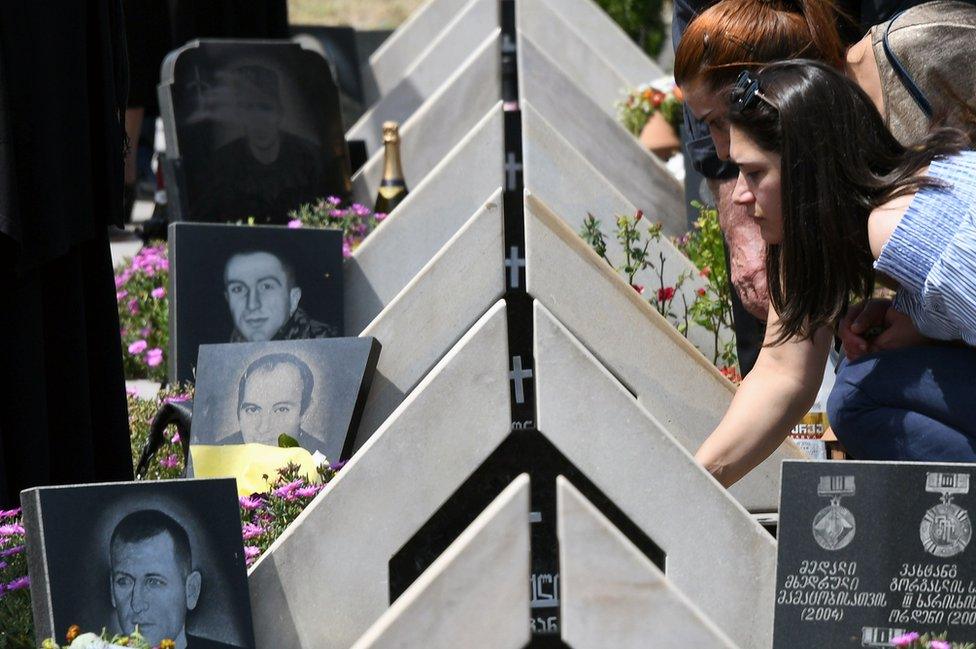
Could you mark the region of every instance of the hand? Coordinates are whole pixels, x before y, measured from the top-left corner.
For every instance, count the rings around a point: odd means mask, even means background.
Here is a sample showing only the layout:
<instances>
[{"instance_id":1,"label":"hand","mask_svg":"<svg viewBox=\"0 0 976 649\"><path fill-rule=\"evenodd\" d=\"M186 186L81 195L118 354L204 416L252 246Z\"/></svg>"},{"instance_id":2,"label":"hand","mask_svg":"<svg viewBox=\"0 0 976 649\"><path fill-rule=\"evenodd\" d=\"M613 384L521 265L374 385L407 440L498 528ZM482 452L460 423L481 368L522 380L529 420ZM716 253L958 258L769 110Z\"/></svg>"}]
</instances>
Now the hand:
<instances>
[{"instance_id":1,"label":"hand","mask_svg":"<svg viewBox=\"0 0 976 649\"><path fill-rule=\"evenodd\" d=\"M873 299L852 306L841 322L838 334L842 341L845 353L849 360L855 360L866 353L874 353L879 351L924 345L932 343L930 339L920 334L909 316L896 310L890 300Z\"/></svg>"}]
</instances>

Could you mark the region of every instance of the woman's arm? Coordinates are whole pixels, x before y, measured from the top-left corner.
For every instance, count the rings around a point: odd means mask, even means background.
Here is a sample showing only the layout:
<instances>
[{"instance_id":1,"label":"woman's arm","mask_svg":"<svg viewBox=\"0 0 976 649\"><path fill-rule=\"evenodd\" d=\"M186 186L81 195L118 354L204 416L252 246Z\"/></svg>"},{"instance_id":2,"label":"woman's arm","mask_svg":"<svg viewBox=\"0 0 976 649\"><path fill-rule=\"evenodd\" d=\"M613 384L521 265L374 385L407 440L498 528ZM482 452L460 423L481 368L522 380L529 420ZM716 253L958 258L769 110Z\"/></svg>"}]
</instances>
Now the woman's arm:
<instances>
[{"instance_id":1,"label":"woman's arm","mask_svg":"<svg viewBox=\"0 0 976 649\"><path fill-rule=\"evenodd\" d=\"M695 458L726 487L731 486L771 454L783 441L791 429L811 407L821 384L832 335L828 327L815 332L811 339L802 341L793 340L774 346L764 346L760 352L756 365L740 386L727 412L718 426L699 448ZM770 306L765 344L774 339L778 328L778 316Z\"/></svg>"}]
</instances>

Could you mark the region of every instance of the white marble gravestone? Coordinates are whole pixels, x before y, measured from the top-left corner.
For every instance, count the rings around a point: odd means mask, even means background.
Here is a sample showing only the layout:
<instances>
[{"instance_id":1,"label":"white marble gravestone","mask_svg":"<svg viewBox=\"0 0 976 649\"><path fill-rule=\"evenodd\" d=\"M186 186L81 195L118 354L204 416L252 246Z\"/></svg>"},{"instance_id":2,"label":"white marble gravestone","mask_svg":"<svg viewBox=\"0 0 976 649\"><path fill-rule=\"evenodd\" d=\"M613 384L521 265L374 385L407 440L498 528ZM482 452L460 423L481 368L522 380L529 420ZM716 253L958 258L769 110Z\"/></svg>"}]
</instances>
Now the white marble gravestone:
<instances>
[{"instance_id":1,"label":"white marble gravestone","mask_svg":"<svg viewBox=\"0 0 976 649\"><path fill-rule=\"evenodd\" d=\"M500 75L499 30L495 31L481 43L467 59L461 62L449 79L442 84L438 90L425 101L401 127L401 155L404 175L408 188L416 187L426 176L478 123L483 116L500 100ZM352 195L358 202L370 205L375 201L383 170L384 152L381 148L374 152L362 168L352 177Z\"/></svg>"},{"instance_id":2,"label":"white marble gravestone","mask_svg":"<svg viewBox=\"0 0 976 649\"><path fill-rule=\"evenodd\" d=\"M471 0L444 28L417 60L405 71L403 77L370 108L359 119L346 133L346 140L363 140L370 155L382 148L382 123L391 120L403 123L444 83L464 60L499 26L498 15L498 0Z\"/></svg>"},{"instance_id":3,"label":"white marble gravestone","mask_svg":"<svg viewBox=\"0 0 976 649\"><path fill-rule=\"evenodd\" d=\"M621 265L625 257L623 246L616 240L616 215L634 216L636 209L600 172L539 115L529 101L522 103L523 133L524 187L540 198L576 232L580 232L587 214L592 214L601 221L601 229L606 237L607 255L615 264ZM663 279L665 286L676 286L678 277L684 277L674 302L676 313L683 314L683 298L690 305L694 303L697 291L707 285L695 265L664 236L648 249L656 267L660 266L659 255L664 254ZM713 357L715 346L714 334L690 320L688 339L709 359ZM645 287L645 296L650 297L661 282L656 269L649 268L636 273L634 283ZM721 345L732 339L733 333L730 328L723 328L719 337ZM644 215L645 226L658 221L655 212L650 211Z\"/></svg>"},{"instance_id":4,"label":"white marble gravestone","mask_svg":"<svg viewBox=\"0 0 976 649\"><path fill-rule=\"evenodd\" d=\"M768 647L771 640L776 558L775 541L693 458L630 393L543 306L535 304L535 378L538 429L666 554L667 578L678 588L733 641L745 647Z\"/></svg>"},{"instance_id":5,"label":"white marble gravestone","mask_svg":"<svg viewBox=\"0 0 976 649\"><path fill-rule=\"evenodd\" d=\"M528 195L526 202L527 287L530 294L554 313L561 321L639 401L684 448L693 453L719 422L731 402L735 389L705 358L576 235L564 222L536 197ZM754 512L776 511L778 505L780 466L783 459L801 459L806 456L787 439L774 454L730 490L744 507ZM612 317L613 327L606 326Z\"/></svg>"},{"instance_id":6,"label":"white marble gravestone","mask_svg":"<svg viewBox=\"0 0 976 649\"><path fill-rule=\"evenodd\" d=\"M345 330L349 336L361 332L454 234L468 218L487 203L495 190L503 184L503 136L501 102L487 112L473 128L406 198L386 220L365 239L346 262L343 269Z\"/></svg>"},{"instance_id":7,"label":"white marble gravestone","mask_svg":"<svg viewBox=\"0 0 976 649\"><path fill-rule=\"evenodd\" d=\"M590 23L584 31L575 22L581 12L587 19L591 12L591 0L580 2L566 2L562 0L518 0L516 4L518 29L551 57L560 69L604 112L613 119L617 118L617 102L623 98L628 90L640 84L657 80L665 74L653 62L639 51L640 56L630 60L624 55L625 64L618 66L621 50L635 47L633 43L597 5L595 15L602 15L606 19L598 25ZM624 48L623 43L629 44L630 48Z\"/></svg>"},{"instance_id":8,"label":"white marble gravestone","mask_svg":"<svg viewBox=\"0 0 976 649\"><path fill-rule=\"evenodd\" d=\"M524 474L514 480L413 584L409 587L356 643L352 649L454 649L462 646L466 649L521 649L529 642L531 633L525 619L529 608L530 543L529 526L529 476Z\"/></svg>"},{"instance_id":9,"label":"white marble gravestone","mask_svg":"<svg viewBox=\"0 0 976 649\"><path fill-rule=\"evenodd\" d=\"M519 77L521 101L527 102L634 205L650 214L663 224L665 233L676 236L684 234L688 229L682 186L658 158L642 147L637 139L596 105L574 82L562 72L549 55L538 48L524 32L519 32Z\"/></svg>"},{"instance_id":10,"label":"white marble gravestone","mask_svg":"<svg viewBox=\"0 0 976 649\"><path fill-rule=\"evenodd\" d=\"M561 636L573 649L643 649L651 644L656 649L683 649L689 647L736 649L735 645L685 596L680 592L654 564L563 476L557 478L557 512L560 563Z\"/></svg>"},{"instance_id":11,"label":"white marble gravestone","mask_svg":"<svg viewBox=\"0 0 976 649\"><path fill-rule=\"evenodd\" d=\"M504 293L504 233L500 188L461 228L364 330L361 335L375 337L383 345L358 431L355 448L359 448L437 362Z\"/></svg>"},{"instance_id":12,"label":"white marble gravestone","mask_svg":"<svg viewBox=\"0 0 976 649\"><path fill-rule=\"evenodd\" d=\"M368 63L362 71L365 106L371 105L396 85L415 62L425 52L463 8L469 0L427 0L424 4L414 11L383 43L369 58Z\"/></svg>"},{"instance_id":13,"label":"white marble gravestone","mask_svg":"<svg viewBox=\"0 0 976 649\"><path fill-rule=\"evenodd\" d=\"M508 434L510 425L506 307L501 301L489 310L447 354L307 508L251 569L249 583L257 647L261 649L293 648L326 649L350 647L389 606L388 561Z\"/></svg>"}]
</instances>

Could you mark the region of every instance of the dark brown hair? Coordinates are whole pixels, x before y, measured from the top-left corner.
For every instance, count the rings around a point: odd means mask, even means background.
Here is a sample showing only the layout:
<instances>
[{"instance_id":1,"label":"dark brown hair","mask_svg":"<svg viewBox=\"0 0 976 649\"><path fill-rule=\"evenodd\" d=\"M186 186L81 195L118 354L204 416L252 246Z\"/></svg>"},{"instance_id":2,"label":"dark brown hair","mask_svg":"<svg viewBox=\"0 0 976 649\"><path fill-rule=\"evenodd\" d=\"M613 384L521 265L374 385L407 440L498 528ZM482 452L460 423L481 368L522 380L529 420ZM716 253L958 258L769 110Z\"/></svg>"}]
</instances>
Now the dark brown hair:
<instances>
[{"instance_id":1,"label":"dark brown hair","mask_svg":"<svg viewBox=\"0 0 976 649\"><path fill-rule=\"evenodd\" d=\"M781 60L800 58L818 59L841 69L844 63L844 47L837 28L838 12L832 0L722 0L697 16L688 26L675 53L674 74L678 86L703 79L710 91L718 91L731 84L742 69Z\"/></svg>"},{"instance_id":2,"label":"dark brown hair","mask_svg":"<svg viewBox=\"0 0 976 649\"><path fill-rule=\"evenodd\" d=\"M873 209L897 196L909 194L922 188L944 186L938 180L917 176L934 158L951 155L971 145L969 137L957 129L935 128L921 145L905 149L892 135L866 93L854 82L820 62L799 60L771 64L755 75L766 101L755 101L747 108L731 107L729 121L763 149L781 154L782 243L768 246L766 268L770 299L780 318L780 329L774 345L793 337L808 338L820 327L832 324L846 310L851 298L868 298L873 288L873 258L868 239L867 218Z\"/></svg>"}]
</instances>

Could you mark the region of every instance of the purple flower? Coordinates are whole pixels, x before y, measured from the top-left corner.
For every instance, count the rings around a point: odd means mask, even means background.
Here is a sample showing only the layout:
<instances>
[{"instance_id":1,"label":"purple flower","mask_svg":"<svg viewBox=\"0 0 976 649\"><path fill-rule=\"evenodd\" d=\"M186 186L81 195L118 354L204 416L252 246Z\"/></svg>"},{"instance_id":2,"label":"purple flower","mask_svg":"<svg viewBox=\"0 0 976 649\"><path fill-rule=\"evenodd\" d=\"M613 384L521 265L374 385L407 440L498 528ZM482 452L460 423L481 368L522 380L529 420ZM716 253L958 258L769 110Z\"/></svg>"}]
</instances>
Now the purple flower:
<instances>
[{"instance_id":1,"label":"purple flower","mask_svg":"<svg viewBox=\"0 0 976 649\"><path fill-rule=\"evenodd\" d=\"M135 397L138 395L138 391L134 388L126 387L125 391L127 396L130 397Z\"/></svg>"},{"instance_id":2,"label":"purple flower","mask_svg":"<svg viewBox=\"0 0 976 649\"><path fill-rule=\"evenodd\" d=\"M892 646L897 647L908 647L920 638L920 634L916 632L910 632L905 634L891 638L889 641Z\"/></svg>"},{"instance_id":3,"label":"purple flower","mask_svg":"<svg viewBox=\"0 0 976 649\"><path fill-rule=\"evenodd\" d=\"M138 302L134 297L127 303L127 307L131 315L136 315L140 312Z\"/></svg>"},{"instance_id":4,"label":"purple flower","mask_svg":"<svg viewBox=\"0 0 976 649\"><path fill-rule=\"evenodd\" d=\"M5 561L0 561L0 570L6 569L8 565Z\"/></svg>"},{"instance_id":5,"label":"purple flower","mask_svg":"<svg viewBox=\"0 0 976 649\"><path fill-rule=\"evenodd\" d=\"M949 642L941 640L932 640L929 644L929 649L952 649L951 645Z\"/></svg>"},{"instance_id":6,"label":"purple flower","mask_svg":"<svg viewBox=\"0 0 976 649\"><path fill-rule=\"evenodd\" d=\"M346 214L344 210L338 209L334 209L329 212L329 216L333 218L339 219L343 218Z\"/></svg>"},{"instance_id":7,"label":"purple flower","mask_svg":"<svg viewBox=\"0 0 976 649\"><path fill-rule=\"evenodd\" d=\"M340 461L329 464L329 469L337 473L346 463L346 461Z\"/></svg>"},{"instance_id":8,"label":"purple flower","mask_svg":"<svg viewBox=\"0 0 976 649\"><path fill-rule=\"evenodd\" d=\"M252 523L244 523L242 527L242 535L244 540L249 540L261 535L266 532L265 528Z\"/></svg>"},{"instance_id":9,"label":"purple flower","mask_svg":"<svg viewBox=\"0 0 976 649\"><path fill-rule=\"evenodd\" d=\"M386 213L379 212L374 214L374 217L377 222L381 222L382 221L387 217Z\"/></svg>"},{"instance_id":10,"label":"purple flower","mask_svg":"<svg viewBox=\"0 0 976 649\"><path fill-rule=\"evenodd\" d=\"M128 346L128 352L133 355L138 355L145 351L148 346L147 341L141 339L135 341Z\"/></svg>"},{"instance_id":11,"label":"purple flower","mask_svg":"<svg viewBox=\"0 0 976 649\"><path fill-rule=\"evenodd\" d=\"M250 546L246 545L244 548L244 553L246 565L249 566L257 559L260 554L260 549L255 546Z\"/></svg>"},{"instance_id":12,"label":"purple flower","mask_svg":"<svg viewBox=\"0 0 976 649\"><path fill-rule=\"evenodd\" d=\"M25 530L22 525L15 523L0 526L0 537L8 537L14 535L25 535Z\"/></svg>"},{"instance_id":13,"label":"purple flower","mask_svg":"<svg viewBox=\"0 0 976 649\"><path fill-rule=\"evenodd\" d=\"M278 497L290 500L294 499L294 491L303 485L304 481L305 480L299 479L286 484L274 490L273 494Z\"/></svg>"},{"instance_id":14,"label":"purple flower","mask_svg":"<svg viewBox=\"0 0 976 649\"><path fill-rule=\"evenodd\" d=\"M352 255L352 247L349 241L345 240L342 247L342 253L344 258L350 258Z\"/></svg>"},{"instance_id":15,"label":"purple flower","mask_svg":"<svg viewBox=\"0 0 976 649\"><path fill-rule=\"evenodd\" d=\"M26 545L17 545L2 551L0 551L0 557L6 558L20 553L24 551Z\"/></svg>"},{"instance_id":16,"label":"purple flower","mask_svg":"<svg viewBox=\"0 0 976 649\"><path fill-rule=\"evenodd\" d=\"M116 296L117 301L121 301L122 300L128 296L128 291L124 290L121 290L117 291Z\"/></svg>"},{"instance_id":17,"label":"purple flower","mask_svg":"<svg viewBox=\"0 0 976 649\"><path fill-rule=\"evenodd\" d=\"M124 285L127 279L124 275L116 275L115 278L115 286L117 290L121 289Z\"/></svg>"},{"instance_id":18,"label":"purple flower","mask_svg":"<svg viewBox=\"0 0 976 649\"><path fill-rule=\"evenodd\" d=\"M333 196L328 196L326 200L327 202L333 205L338 205L341 203L341 199L339 197L332 195Z\"/></svg>"},{"instance_id":19,"label":"purple flower","mask_svg":"<svg viewBox=\"0 0 976 649\"><path fill-rule=\"evenodd\" d=\"M28 588L30 584L30 580L28 576L19 577L4 585L0 586L1 589L5 592L13 591L21 589Z\"/></svg>"},{"instance_id":20,"label":"purple flower","mask_svg":"<svg viewBox=\"0 0 976 649\"><path fill-rule=\"evenodd\" d=\"M145 357L145 361L149 367L153 367L157 366L162 363L163 359L163 351L158 348L154 348L147 351Z\"/></svg>"},{"instance_id":21,"label":"purple flower","mask_svg":"<svg viewBox=\"0 0 976 649\"><path fill-rule=\"evenodd\" d=\"M179 464L179 457L175 454L169 454L160 461L160 465L164 468L169 469L176 468Z\"/></svg>"},{"instance_id":22,"label":"purple flower","mask_svg":"<svg viewBox=\"0 0 976 649\"><path fill-rule=\"evenodd\" d=\"M246 496L240 496L239 501L240 507L245 510L250 511L263 507L264 503L260 497Z\"/></svg>"},{"instance_id":23,"label":"purple flower","mask_svg":"<svg viewBox=\"0 0 976 649\"><path fill-rule=\"evenodd\" d=\"M287 223L287 227L293 229L298 229L302 228L302 223L300 219L292 219Z\"/></svg>"},{"instance_id":24,"label":"purple flower","mask_svg":"<svg viewBox=\"0 0 976 649\"><path fill-rule=\"evenodd\" d=\"M162 299L166 294L166 289L163 287L156 287L151 291L150 295L155 299Z\"/></svg>"},{"instance_id":25,"label":"purple flower","mask_svg":"<svg viewBox=\"0 0 976 649\"><path fill-rule=\"evenodd\" d=\"M20 507L8 510L0 510L0 519L14 518L20 516L22 510Z\"/></svg>"},{"instance_id":26,"label":"purple flower","mask_svg":"<svg viewBox=\"0 0 976 649\"><path fill-rule=\"evenodd\" d=\"M300 487L293 492L296 497L306 498L313 497L319 493L323 487L322 485L307 485L309 486Z\"/></svg>"}]
</instances>

